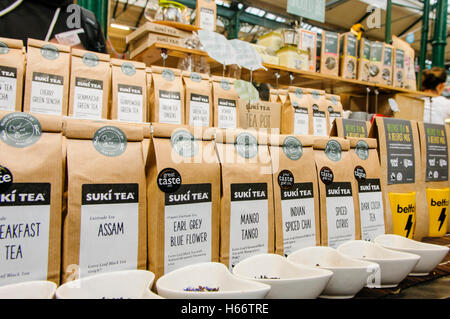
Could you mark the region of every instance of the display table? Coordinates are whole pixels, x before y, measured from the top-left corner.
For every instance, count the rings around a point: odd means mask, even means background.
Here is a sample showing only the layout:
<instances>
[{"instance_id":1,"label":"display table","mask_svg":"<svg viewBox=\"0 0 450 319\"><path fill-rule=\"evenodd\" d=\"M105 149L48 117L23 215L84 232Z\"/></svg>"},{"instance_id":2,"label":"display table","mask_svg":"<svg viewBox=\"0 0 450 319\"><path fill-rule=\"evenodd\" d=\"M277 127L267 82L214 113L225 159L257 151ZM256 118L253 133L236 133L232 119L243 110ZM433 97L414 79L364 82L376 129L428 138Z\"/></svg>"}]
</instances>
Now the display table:
<instances>
[{"instance_id":1,"label":"display table","mask_svg":"<svg viewBox=\"0 0 450 319\"><path fill-rule=\"evenodd\" d=\"M444 260L427 276L407 276L397 287L393 288L379 289L363 288L354 298L359 299L393 298L398 294L398 298L405 298L401 295L407 295L406 289L412 287L416 288L423 284L427 284L430 289L434 289L429 284L440 278L450 275L450 251ZM447 236L437 238L425 237L422 241L426 243L436 244L446 246L450 246L450 234L445 235ZM448 285L447 288L447 292L436 291L441 295L443 293L446 295L441 298L446 298L450 297L450 290ZM437 284L435 289L442 289Z\"/></svg>"}]
</instances>

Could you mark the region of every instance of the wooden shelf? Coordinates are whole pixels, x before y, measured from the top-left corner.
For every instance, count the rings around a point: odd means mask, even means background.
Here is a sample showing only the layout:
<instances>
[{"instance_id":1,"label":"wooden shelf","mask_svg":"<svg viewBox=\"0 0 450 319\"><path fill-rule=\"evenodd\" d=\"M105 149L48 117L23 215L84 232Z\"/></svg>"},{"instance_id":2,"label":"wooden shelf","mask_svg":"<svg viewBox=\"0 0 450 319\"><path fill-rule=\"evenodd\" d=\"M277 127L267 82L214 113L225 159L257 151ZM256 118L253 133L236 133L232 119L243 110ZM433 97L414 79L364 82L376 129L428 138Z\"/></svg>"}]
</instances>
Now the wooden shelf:
<instances>
[{"instance_id":1,"label":"wooden shelf","mask_svg":"<svg viewBox=\"0 0 450 319\"><path fill-rule=\"evenodd\" d=\"M166 61L166 66L171 67L177 67L179 59L183 59L190 55L197 56L201 56L206 58L209 63L220 64L208 56L208 55L205 51L195 50L173 45L156 42L145 50L132 59L134 60L146 63L147 66L154 65L162 65L163 61L161 54L161 50L167 50L168 58Z\"/></svg>"},{"instance_id":2,"label":"wooden shelf","mask_svg":"<svg viewBox=\"0 0 450 319\"><path fill-rule=\"evenodd\" d=\"M292 83L295 86L313 88L324 90L328 93L339 94L343 94L366 95L368 87L370 90L370 94L374 94L376 88L380 94L394 94L401 93L413 97L419 97L436 96L424 92L411 90L367 82L333 76L319 73L288 68L283 66L268 64L262 64L268 69L254 71L252 75L252 80L262 83L269 83L275 87L276 81L275 74L279 73L280 77L278 81L280 87L287 87L290 83L290 73L294 76ZM211 73L217 75L221 75L223 68L221 64L209 57L205 51L189 49L178 46L157 42L132 59L146 63L147 66L154 65L162 65L161 49L167 50L168 57L166 63L166 67L178 67L178 61L190 55L205 57L211 68ZM241 78L245 80L250 80L250 72L245 69L241 69Z\"/></svg>"}]
</instances>

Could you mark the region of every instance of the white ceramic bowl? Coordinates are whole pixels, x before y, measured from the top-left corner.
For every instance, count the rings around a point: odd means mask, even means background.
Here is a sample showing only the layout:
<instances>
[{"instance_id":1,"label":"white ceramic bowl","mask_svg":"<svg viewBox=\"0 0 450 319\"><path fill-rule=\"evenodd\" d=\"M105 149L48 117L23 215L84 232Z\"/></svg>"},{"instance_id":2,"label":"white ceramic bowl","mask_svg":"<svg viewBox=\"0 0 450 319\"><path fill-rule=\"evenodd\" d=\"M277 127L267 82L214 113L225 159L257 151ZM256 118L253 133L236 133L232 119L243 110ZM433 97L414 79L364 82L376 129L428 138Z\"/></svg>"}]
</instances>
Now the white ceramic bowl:
<instances>
[{"instance_id":1,"label":"white ceramic bowl","mask_svg":"<svg viewBox=\"0 0 450 319\"><path fill-rule=\"evenodd\" d=\"M445 246L424 243L401 236L392 234L384 234L376 237L374 242L386 248L398 251L412 253L420 256L420 260L409 275L412 276L421 276L428 275L430 271L434 269L446 256L449 250L449 248Z\"/></svg>"},{"instance_id":2,"label":"white ceramic bowl","mask_svg":"<svg viewBox=\"0 0 450 319\"><path fill-rule=\"evenodd\" d=\"M361 260L349 257L340 253L332 247L318 246L300 249L290 254L287 259L297 264L325 269L332 271L333 275L322 293L319 297L324 298L340 299L351 298L363 288L366 284L369 276L379 271L379 265L375 263Z\"/></svg>"},{"instance_id":3,"label":"white ceramic bowl","mask_svg":"<svg viewBox=\"0 0 450 319\"><path fill-rule=\"evenodd\" d=\"M420 256L413 254L391 250L370 242L361 240L354 240L341 244L337 249L338 251L350 257L377 263L380 267L380 272L375 274L366 286L373 288L389 288L396 287L411 271L418 262L420 258Z\"/></svg>"},{"instance_id":4,"label":"white ceramic bowl","mask_svg":"<svg viewBox=\"0 0 450 319\"><path fill-rule=\"evenodd\" d=\"M221 263L211 262L205 262L191 265L180 268L165 274L156 281L156 286L158 294L166 298L175 299L261 299L265 297L270 290L270 286L268 285L253 281L240 279L232 274L225 265ZM200 286L220 289L217 291L206 292L192 291L184 291L188 288L196 288Z\"/></svg>"},{"instance_id":5,"label":"white ceramic bowl","mask_svg":"<svg viewBox=\"0 0 450 319\"><path fill-rule=\"evenodd\" d=\"M276 254L259 254L245 259L236 264L232 271L237 277L244 279L252 280L270 285L271 289L265 298L272 299L312 299L317 298L326 286L332 275L331 271L310 267L297 265L287 260L286 258Z\"/></svg>"},{"instance_id":6,"label":"white ceramic bowl","mask_svg":"<svg viewBox=\"0 0 450 319\"><path fill-rule=\"evenodd\" d=\"M56 289L56 298L59 299L157 299L162 298L150 291L154 281L155 276L152 272L144 270L125 270L121 271L108 272L79 279L65 283Z\"/></svg>"},{"instance_id":7,"label":"white ceramic bowl","mask_svg":"<svg viewBox=\"0 0 450 319\"><path fill-rule=\"evenodd\" d=\"M28 281L2 286L0 288L0 299L53 299L56 291L57 285L53 282L42 280L43 281L38 280L34 281Z\"/></svg>"}]
</instances>

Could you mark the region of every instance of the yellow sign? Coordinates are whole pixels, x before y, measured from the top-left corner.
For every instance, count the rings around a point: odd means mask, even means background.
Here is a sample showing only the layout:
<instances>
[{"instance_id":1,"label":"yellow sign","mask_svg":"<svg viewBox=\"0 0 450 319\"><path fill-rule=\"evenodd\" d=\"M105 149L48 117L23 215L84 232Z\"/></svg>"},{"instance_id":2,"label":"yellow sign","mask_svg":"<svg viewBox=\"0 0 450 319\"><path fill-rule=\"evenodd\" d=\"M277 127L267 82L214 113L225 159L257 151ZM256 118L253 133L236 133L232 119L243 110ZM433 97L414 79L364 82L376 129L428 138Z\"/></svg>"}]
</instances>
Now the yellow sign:
<instances>
[{"instance_id":1,"label":"yellow sign","mask_svg":"<svg viewBox=\"0 0 450 319\"><path fill-rule=\"evenodd\" d=\"M429 237L440 237L445 235L447 231L447 225L449 205L450 190L449 188L441 189L428 189L427 187L426 191L427 197L427 201L429 216Z\"/></svg>"},{"instance_id":2,"label":"yellow sign","mask_svg":"<svg viewBox=\"0 0 450 319\"><path fill-rule=\"evenodd\" d=\"M393 221L394 233L395 234L403 236L412 239L415 230L416 222L416 210L415 191L410 193L389 193L389 198Z\"/></svg>"}]
</instances>

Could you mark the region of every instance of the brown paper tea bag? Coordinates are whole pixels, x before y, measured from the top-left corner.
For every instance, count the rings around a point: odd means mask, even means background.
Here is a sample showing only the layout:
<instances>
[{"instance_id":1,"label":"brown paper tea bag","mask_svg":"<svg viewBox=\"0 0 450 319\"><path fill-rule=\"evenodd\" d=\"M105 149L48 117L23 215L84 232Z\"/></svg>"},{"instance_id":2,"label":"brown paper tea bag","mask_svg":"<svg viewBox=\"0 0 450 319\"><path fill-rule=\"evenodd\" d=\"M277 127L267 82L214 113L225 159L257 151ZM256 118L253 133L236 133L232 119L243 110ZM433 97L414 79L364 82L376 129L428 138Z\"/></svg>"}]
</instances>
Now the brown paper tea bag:
<instances>
[{"instance_id":1,"label":"brown paper tea bag","mask_svg":"<svg viewBox=\"0 0 450 319\"><path fill-rule=\"evenodd\" d=\"M136 269L146 269L147 245L146 193L144 163L142 152L143 129L137 125L107 121L95 121L67 119L65 125L65 135L67 139L68 193L68 208L63 225L63 282L106 272Z\"/></svg>"},{"instance_id":2,"label":"brown paper tea bag","mask_svg":"<svg viewBox=\"0 0 450 319\"><path fill-rule=\"evenodd\" d=\"M334 120L337 118L343 118L343 108L341 102L340 96L339 95L329 94L325 94L325 97L327 101L328 105L327 110L329 122L329 132L333 126Z\"/></svg>"},{"instance_id":3,"label":"brown paper tea bag","mask_svg":"<svg viewBox=\"0 0 450 319\"><path fill-rule=\"evenodd\" d=\"M349 240L357 240L361 238L360 223L357 195L357 186L352 170L348 169L351 158L349 153L350 145L349 141L339 138L316 138L314 144L315 161L317 172L320 198L321 238L321 245L336 248L341 244Z\"/></svg>"},{"instance_id":4,"label":"brown paper tea bag","mask_svg":"<svg viewBox=\"0 0 450 319\"><path fill-rule=\"evenodd\" d=\"M2 256L0 260L0 285L6 285L25 281L42 280L48 280L59 284L60 280L61 245L61 214L64 183L64 175L62 143L62 118L57 116L0 111L0 214L1 218L0 233Z\"/></svg>"},{"instance_id":5,"label":"brown paper tea bag","mask_svg":"<svg viewBox=\"0 0 450 319\"><path fill-rule=\"evenodd\" d=\"M23 51L24 48L22 40L18 40L6 38L0 38L0 110L9 111L22 111L22 105L23 85L25 70L25 55Z\"/></svg>"},{"instance_id":6,"label":"brown paper tea bag","mask_svg":"<svg viewBox=\"0 0 450 319\"><path fill-rule=\"evenodd\" d=\"M70 71L70 47L63 45L32 39L28 39L27 61L25 83L24 105L23 108L24 112L57 115L68 115L68 110Z\"/></svg>"},{"instance_id":7,"label":"brown paper tea bag","mask_svg":"<svg viewBox=\"0 0 450 319\"><path fill-rule=\"evenodd\" d=\"M185 95L186 107L185 111L186 115L185 124L192 126L211 127L213 124L213 110L212 87L209 76L206 74L201 74L193 72L183 72L183 80L185 88Z\"/></svg>"},{"instance_id":8,"label":"brown paper tea bag","mask_svg":"<svg viewBox=\"0 0 450 319\"><path fill-rule=\"evenodd\" d=\"M110 118L113 120L132 122L146 122L147 118L147 84L145 64L143 63L132 61L116 59L111 59L112 77L112 102Z\"/></svg>"},{"instance_id":9,"label":"brown paper tea bag","mask_svg":"<svg viewBox=\"0 0 450 319\"><path fill-rule=\"evenodd\" d=\"M238 106L239 108L239 97L234 87L234 79L230 78L226 78L215 76L212 77L213 85L214 112L214 127L221 128L230 128L234 129L239 127Z\"/></svg>"},{"instance_id":10,"label":"brown paper tea bag","mask_svg":"<svg viewBox=\"0 0 450 319\"><path fill-rule=\"evenodd\" d=\"M176 69L153 66L151 67L152 75L152 83L150 101L150 121L154 123L172 124L176 124L180 125L185 123L185 97L183 83L181 77L181 70Z\"/></svg>"},{"instance_id":11,"label":"brown paper tea bag","mask_svg":"<svg viewBox=\"0 0 450 319\"><path fill-rule=\"evenodd\" d=\"M195 25L201 29L212 31L216 31L216 21L217 9L216 5L215 0L197 0L196 7L196 14Z\"/></svg>"},{"instance_id":12,"label":"brown paper tea bag","mask_svg":"<svg viewBox=\"0 0 450 319\"><path fill-rule=\"evenodd\" d=\"M272 174L271 161L267 144L267 136L261 133L257 138L256 130L217 130L216 148L221 165L222 179L220 257L220 261L231 269L236 263L250 256L262 253L274 253L274 216Z\"/></svg>"},{"instance_id":13,"label":"brown paper tea bag","mask_svg":"<svg viewBox=\"0 0 450 319\"><path fill-rule=\"evenodd\" d=\"M301 248L320 245L319 195L313 149L313 136L277 135L272 134L270 138L270 154L272 158L275 217L276 253L286 256Z\"/></svg>"},{"instance_id":14,"label":"brown paper tea bag","mask_svg":"<svg viewBox=\"0 0 450 319\"><path fill-rule=\"evenodd\" d=\"M149 243L148 247L149 269L156 274L157 278L171 271L187 265L203 262L219 262L219 223L220 201L220 167L212 139L212 130L166 124L154 124L149 153L149 164L147 168L148 224Z\"/></svg>"},{"instance_id":15,"label":"brown paper tea bag","mask_svg":"<svg viewBox=\"0 0 450 319\"><path fill-rule=\"evenodd\" d=\"M72 49L71 66L71 73L69 109L69 116L82 119L108 119L108 105L110 96L111 78L111 72L110 59L109 55L77 49Z\"/></svg>"},{"instance_id":16,"label":"brown paper tea bag","mask_svg":"<svg viewBox=\"0 0 450 319\"><path fill-rule=\"evenodd\" d=\"M313 125L313 136L328 136L330 131L329 122L328 107L328 103L325 96L325 91L308 89L309 93L309 96L312 101L313 119L312 121Z\"/></svg>"},{"instance_id":17,"label":"brown paper tea bag","mask_svg":"<svg viewBox=\"0 0 450 319\"><path fill-rule=\"evenodd\" d=\"M385 224L384 219L385 195L381 183L381 169L377 149L377 139L353 138L349 137L350 147L350 155L353 167L353 173L357 186L357 197L359 205L355 208L359 211L361 228L361 239L373 242L378 235L385 234Z\"/></svg>"},{"instance_id":18,"label":"brown paper tea bag","mask_svg":"<svg viewBox=\"0 0 450 319\"><path fill-rule=\"evenodd\" d=\"M309 95L309 90L304 88L290 87L288 91L288 96L282 108L281 123L281 134L312 135L313 131L312 121L313 115L312 104L312 100Z\"/></svg>"}]
</instances>

